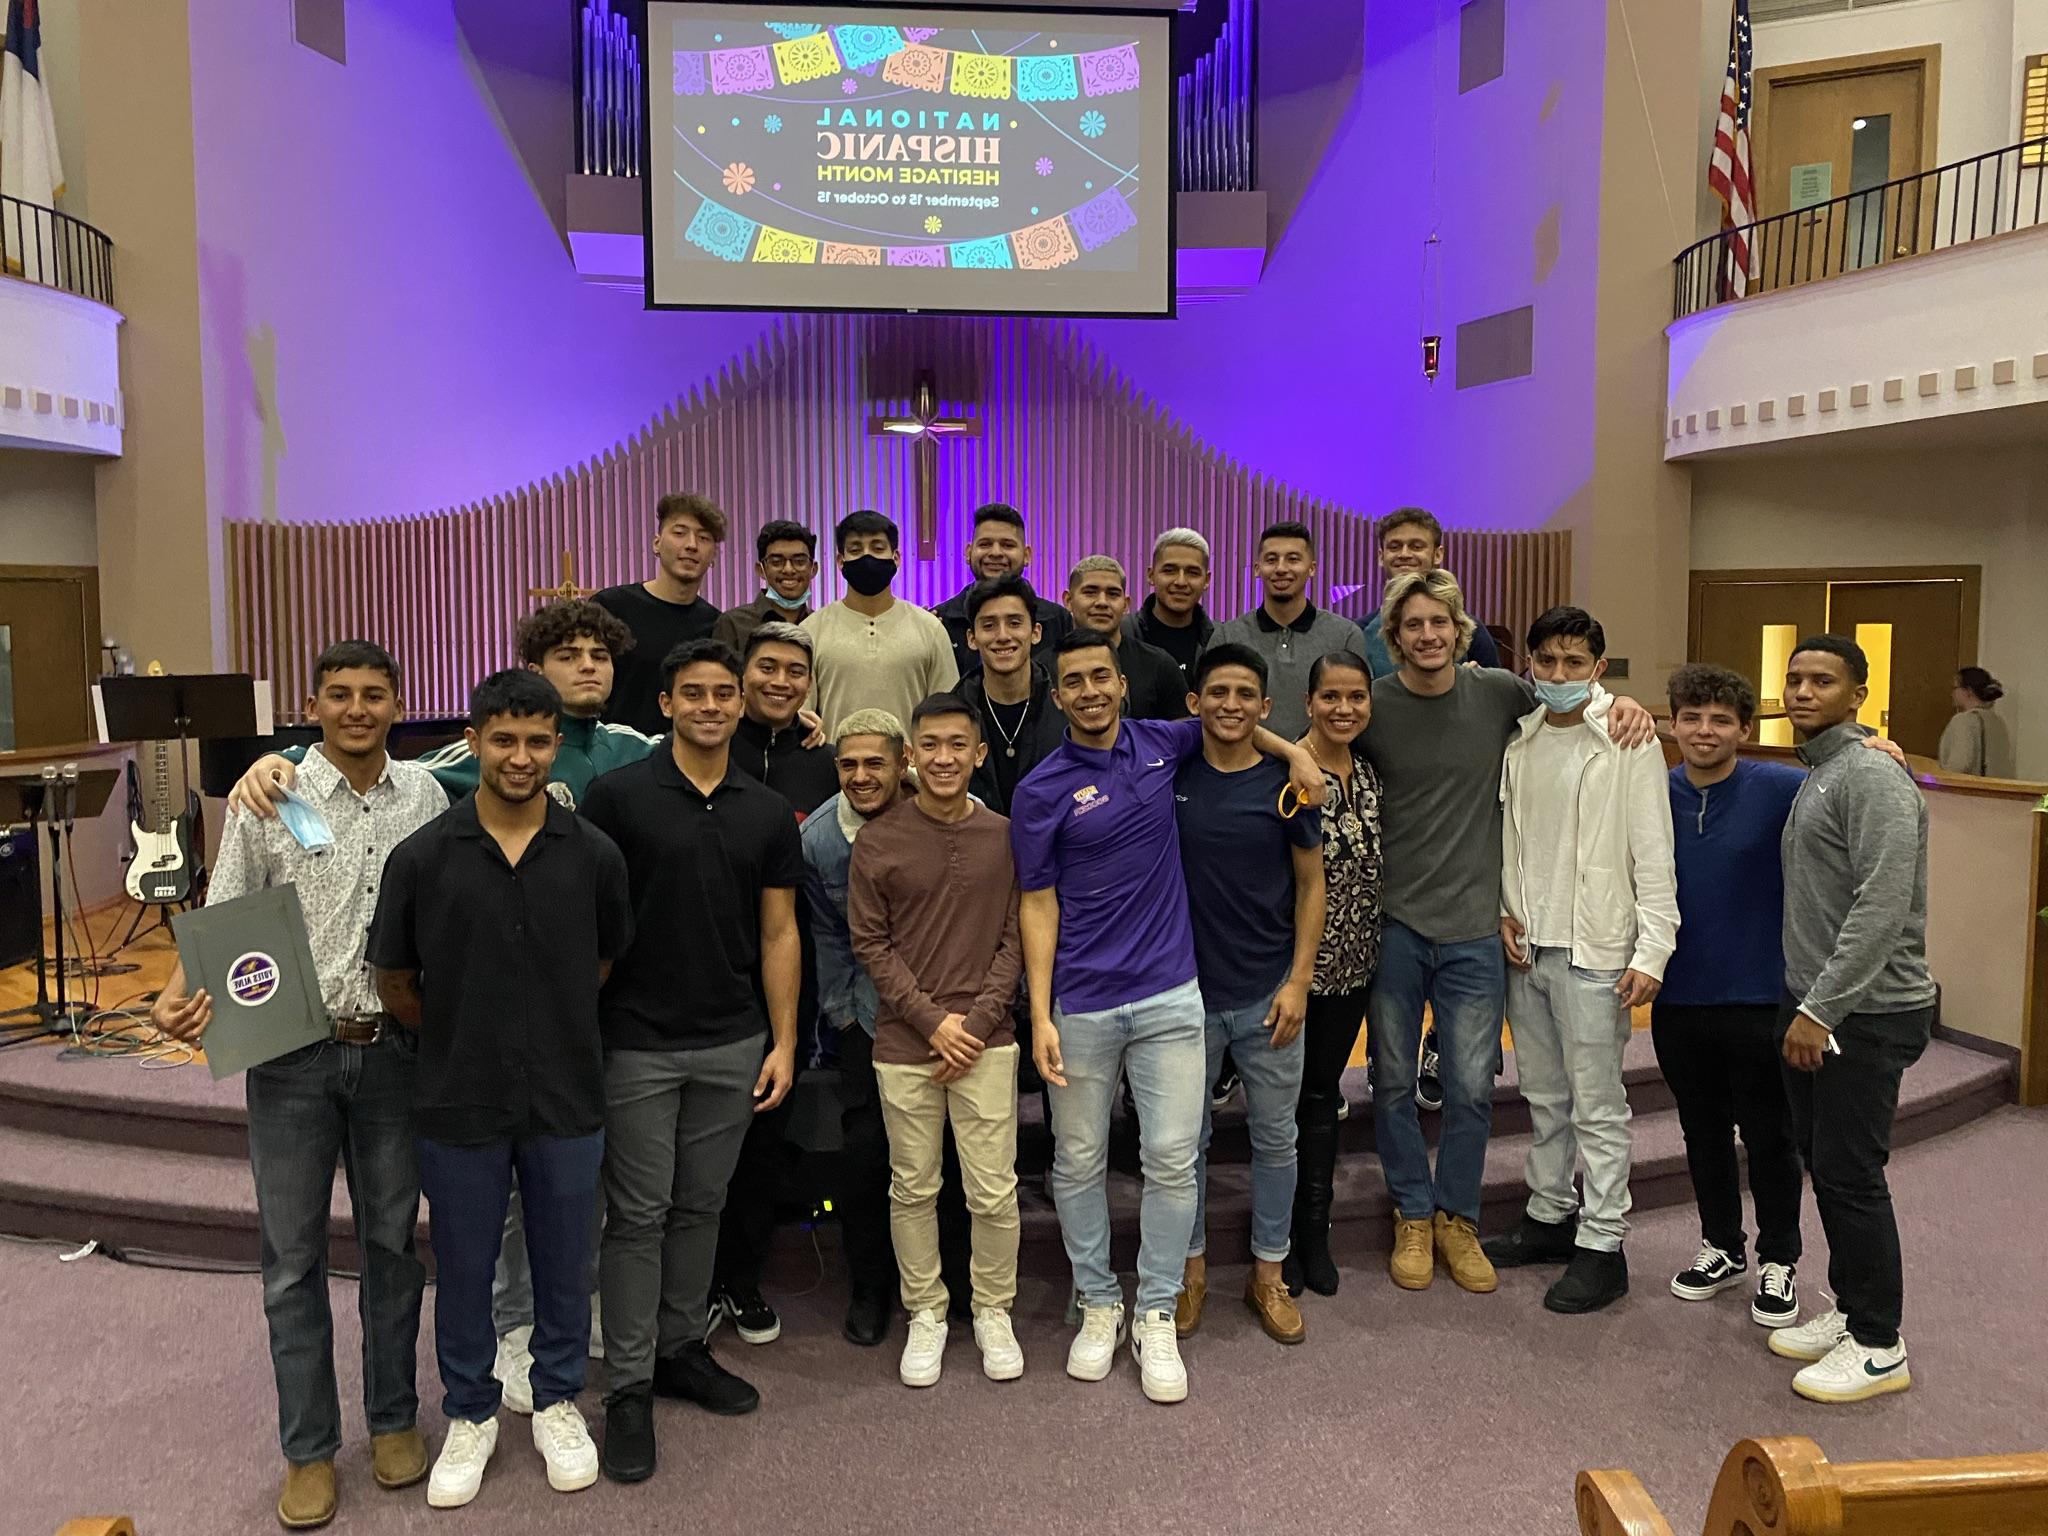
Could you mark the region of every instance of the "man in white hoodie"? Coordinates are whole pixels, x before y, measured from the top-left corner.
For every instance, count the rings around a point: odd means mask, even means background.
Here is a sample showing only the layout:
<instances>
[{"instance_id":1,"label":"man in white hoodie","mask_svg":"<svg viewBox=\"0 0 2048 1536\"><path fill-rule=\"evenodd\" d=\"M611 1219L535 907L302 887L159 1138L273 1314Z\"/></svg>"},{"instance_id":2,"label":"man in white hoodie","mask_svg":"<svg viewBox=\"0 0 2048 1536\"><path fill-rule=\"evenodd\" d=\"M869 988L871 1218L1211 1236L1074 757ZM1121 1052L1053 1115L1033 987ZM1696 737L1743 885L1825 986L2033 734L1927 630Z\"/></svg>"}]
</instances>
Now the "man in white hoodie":
<instances>
[{"instance_id":1,"label":"man in white hoodie","mask_svg":"<svg viewBox=\"0 0 2048 1536\"><path fill-rule=\"evenodd\" d=\"M1518 1228L1483 1245L1496 1268L1568 1261L1564 1275L1545 1293L1545 1307L1560 1314L1598 1311L1627 1293L1629 1279L1622 1247L1627 1228L1631 1142L1622 1060L1634 1008L1655 999L1678 927L1671 813L1662 754L1654 741L1624 750L1607 733L1611 695L1596 685L1605 668L1603 628L1581 608L1555 607L1538 618L1527 635L1531 676L1542 706L1524 717L1503 761L1503 939L1509 964L1508 1011L1521 1090L1531 1109L1532 1139L1525 1174L1531 1194ZM1578 1156L1585 1160L1584 1204L1575 1196L1573 1177Z\"/></svg>"}]
</instances>

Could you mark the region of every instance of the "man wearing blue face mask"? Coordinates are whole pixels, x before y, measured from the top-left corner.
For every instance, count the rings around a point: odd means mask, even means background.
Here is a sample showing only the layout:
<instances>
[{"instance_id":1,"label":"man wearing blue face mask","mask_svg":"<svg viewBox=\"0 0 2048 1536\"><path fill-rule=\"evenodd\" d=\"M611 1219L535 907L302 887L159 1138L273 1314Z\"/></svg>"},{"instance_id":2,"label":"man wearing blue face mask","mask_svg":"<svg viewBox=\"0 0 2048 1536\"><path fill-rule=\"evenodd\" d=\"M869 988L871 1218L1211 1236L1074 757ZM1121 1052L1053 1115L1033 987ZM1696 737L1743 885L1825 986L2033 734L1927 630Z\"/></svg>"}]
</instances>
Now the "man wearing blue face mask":
<instances>
[{"instance_id":1,"label":"man wearing blue face mask","mask_svg":"<svg viewBox=\"0 0 2048 1536\"><path fill-rule=\"evenodd\" d=\"M1602 626L1581 608L1555 607L1538 618L1527 635L1531 675L1541 706L1524 717L1505 755L1501 934L1509 965L1508 1008L1521 1090L1531 1109L1532 1139L1525 1168L1531 1198L1516 1230L1483 1246L1496 1268L1565 1261L1568 1268L1543 1299L1547 1309L1565 1314L1597 1311L1626 1294L1629 1282L1622 1247L1627 1228L1631 1140L1622 1061L1634 1007L1652 1002L1675 944L1678 922L1671 814L1662 755L1654 741L1623 749L1607 733L1612 696L1596 685L1606 668ZM1583 1203L1573 1189L1575 1163L1585 1161Z\"/></svg>"}]
</instances>

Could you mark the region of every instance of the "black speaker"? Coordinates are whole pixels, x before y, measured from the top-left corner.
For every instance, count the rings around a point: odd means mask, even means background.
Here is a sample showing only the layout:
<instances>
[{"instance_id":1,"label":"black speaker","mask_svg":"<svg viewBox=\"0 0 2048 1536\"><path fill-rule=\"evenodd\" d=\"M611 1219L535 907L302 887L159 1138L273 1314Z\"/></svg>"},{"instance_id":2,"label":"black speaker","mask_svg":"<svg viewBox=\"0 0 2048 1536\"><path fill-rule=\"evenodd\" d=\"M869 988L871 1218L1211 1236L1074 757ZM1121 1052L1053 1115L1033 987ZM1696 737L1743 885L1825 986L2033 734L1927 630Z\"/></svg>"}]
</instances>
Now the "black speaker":
<instances>
[{"instance_id":1,"label":"black speaker","mask_svg":"<svg viewBox=\"0 0 2048 1536\"><path fill-rule=\"evenodd\" d=\"M31 830L23 827L0 833L0 969L33 960L37 950L37 937L41 919L37 847Z\"/></svg>"}]
</instances>

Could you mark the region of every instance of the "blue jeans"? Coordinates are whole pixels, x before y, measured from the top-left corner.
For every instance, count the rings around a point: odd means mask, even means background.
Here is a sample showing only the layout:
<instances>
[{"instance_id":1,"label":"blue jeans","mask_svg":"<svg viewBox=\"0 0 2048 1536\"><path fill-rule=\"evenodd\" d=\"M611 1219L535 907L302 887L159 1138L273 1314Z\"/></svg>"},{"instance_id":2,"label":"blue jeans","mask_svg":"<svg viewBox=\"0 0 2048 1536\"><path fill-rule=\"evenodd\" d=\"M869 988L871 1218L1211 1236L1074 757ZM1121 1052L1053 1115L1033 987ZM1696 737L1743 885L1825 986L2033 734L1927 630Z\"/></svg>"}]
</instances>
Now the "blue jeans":
<instances>
[{"instance_id":1,"label":"blue jeans","mask_svg":"<svg viewBox=\"0 0 2048 1536\"><path fill-rule=\"evenodd\" d=\"M1141 1312L1173 1309L1180 1288L1187 1245L1196 1215L1195 1165L1208 1089L1203 1006L1196 981L1112 1009L1072 1014L1053 1009L1067 1086L1049 1086L1055 1141L1050 1183L1077 1289L1090 1306L1109 1306L1122 1300L1122 1288L1110 1264L1110 1226L1106 1184L1110 1120L1120 1066L1132 1089L1139 1122L1143 1183L1136 1305Z\"/></svg>"},{"instance_id":2,"label":"blue jeans","mask_svg":"<svg viewBox=\"0 0 2048 1536\"><path fill-rule=\"evenodd\" d=\"M492 1319L492 1288L515 1170L525 1218L522 1236L534 1300L531 1381L535 1412L576 1396L584 1386L590 1324L590 1270L603 1142L602 1131L575 1138L535 1136L458 1146L420 1138L417 1153L425 1193L437 1268L436 1347L447 1419L481 1422L497 1413L502 1386L493 1374L497 1338Z\"/></svg>"},{"instance_id":3,"label":"blue jeans","mask_svg":"<svg viewBox=\"0 0 2048 1536\"><path fill-rule=\"evenodd\" d=\"M365 1416L372 1435L408 1430L417 1420L416 1351L425 1275L414 1241L420 1194L412 1121L412 1095L417 1046L406 1031L396 1029L374 1047L321 1041L249 1069L246 1078L249 1147L259 1214L264 1305L278 1400L280 1443L284 1456L296 1465L333 1458L341 1444L341 1427L327 1268L330 1207L337 1158L345 1174L363 1266L358 1294L361 1315Z\"/></svg>"},{"instance_id":4,"label":"blue jeans","mask_svg":"<svg viewBox=\"0 0 2048 1536\"><path fill-rule=\"evenodd\" d=\"M1498 935L1452 943L1435 943L1389 917L1383 921L1381 953L1368 998L1369 1045L1374 1069L1375 1136L1386 1182L1399 1215L1427 1221L1437 1209L1477 1222L1504 1012L1506 958ZM1434 1179L1414 1099L1424 1004L1430 1007L1437 1037L1444 1103Z\"/></svg>"},{"instance_id":5,"label":"blue jeans","mask_svg":"<svg viewBox=\"0 0 2048 1536\"><path fill-rule=\"evenodd\" d=\"M1228 1049L1244 1088L1252 1153L1251 1168L1252 1205L1251 1248L1255 1260L1283 1261L1290 1252L1292 1213L1296 1184L1296 1110L1303 1075L1304 1045L1301 1031L1282 1048L1274 1049L1265 1020L1271 1004L1271 997L1236 1009L1211 1010L1206 1016L1207 1080L1214 1083ZM1212 1096L1203 1094L1201 1137L1196 1169L1196 1215L1188 1252L1192 1257L1206 1253L1205 1229L1207 1156L1213 1128Z\"/></svg>"}]
</instances>

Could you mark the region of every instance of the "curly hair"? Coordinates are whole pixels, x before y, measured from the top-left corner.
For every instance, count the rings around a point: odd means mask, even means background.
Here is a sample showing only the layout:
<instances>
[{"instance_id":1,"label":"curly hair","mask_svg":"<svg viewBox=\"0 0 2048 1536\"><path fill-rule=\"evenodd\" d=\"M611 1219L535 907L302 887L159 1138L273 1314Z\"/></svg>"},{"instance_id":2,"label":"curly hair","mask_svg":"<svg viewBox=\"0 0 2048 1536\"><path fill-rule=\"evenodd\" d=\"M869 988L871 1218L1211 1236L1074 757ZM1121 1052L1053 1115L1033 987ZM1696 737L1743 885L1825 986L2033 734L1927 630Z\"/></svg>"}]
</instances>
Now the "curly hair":
<instances>
[{"instance_id":1,"label":"curly hair","mask_svg":"<svg viewBox=\"0 0 2048 1536\"><path fill-rule=\"evenodd\" d=\"M514 642L520 661L530 666L539 666L551 651L575 639L588 637L601 643L615 659L632 648L635 640L629 628L606 608L588 599L563 599L548 604L521 621Z\"/></svg>"},{"instance_id":2,"label":"curly hair","mask_svg":"<svg viewBox=\"0 0 2048 1536\"><path fill-rule=\"evenodd\" d=\"M1386 584L1380 616L1382 635L1392 658L1403 659L1404 653L1398 641L1400 615L1407 601L1418 594L1441 603L1450 611L1458 637L1453 659L1463 661L1478 627L1465 610L1460 586L1447 570L1438 569L1425 572L1414 571L1397 574Z\"/></svg>"}]
</instances>

